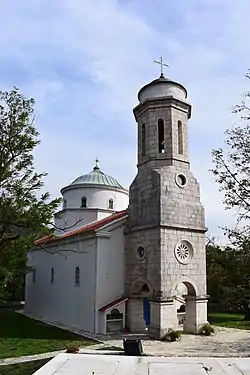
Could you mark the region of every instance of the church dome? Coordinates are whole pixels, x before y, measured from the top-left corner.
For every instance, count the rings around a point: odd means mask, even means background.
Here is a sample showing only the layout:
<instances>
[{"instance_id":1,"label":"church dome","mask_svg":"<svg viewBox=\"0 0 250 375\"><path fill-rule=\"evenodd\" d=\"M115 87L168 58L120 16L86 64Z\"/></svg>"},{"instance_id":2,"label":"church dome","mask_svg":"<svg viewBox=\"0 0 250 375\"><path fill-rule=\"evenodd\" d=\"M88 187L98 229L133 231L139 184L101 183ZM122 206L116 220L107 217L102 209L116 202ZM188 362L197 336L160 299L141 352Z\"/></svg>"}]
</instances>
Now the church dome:
<instances>
[{"instance_id":1,"label":"church dome","mask_svg":"<svg viewBox=\"0 0 250 375\"><path fill-rule=\"evenodd\" d=\"M107 175L103 172L101 171L99 166L98 164L98 160L96 160L96 163L93 169L90 173L82 175L75 179L69 186L81 184L82 185L101 185L120 189L125 190L117 180L111 176Z\"/></svg>"},{"instance_id":2,"label":"church dome","mask_svg":"<svg viewBox=\"0 0 250 375\"><path fill-rule=\"evenodd\" d=\"M141 103L148 99L154 99L158 98L171 96L177 99L182 100L186 100L187 98L187 91L185 87L179 83L164 77L163 73L162 73L159 78L154 80L141 88L138 94L138 98L140 102Z\"/></svg>"}]
</instances>

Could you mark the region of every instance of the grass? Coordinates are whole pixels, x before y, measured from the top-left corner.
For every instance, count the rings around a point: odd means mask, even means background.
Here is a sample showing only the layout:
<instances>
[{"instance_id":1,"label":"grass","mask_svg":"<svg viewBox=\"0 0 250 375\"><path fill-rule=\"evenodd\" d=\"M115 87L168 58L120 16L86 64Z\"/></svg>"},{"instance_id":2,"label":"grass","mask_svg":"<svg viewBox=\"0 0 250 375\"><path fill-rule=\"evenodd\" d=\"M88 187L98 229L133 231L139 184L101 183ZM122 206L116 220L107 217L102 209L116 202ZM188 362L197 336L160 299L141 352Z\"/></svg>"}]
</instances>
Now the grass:
<instances>
[{"instance_id":1,"label":"grass","mask_svg":"<svg viewBox=\"0 0 250 375\"><path fill-rule=\"evenodd\" d=\"M36 354L65 349L70 346L80 346L82 347L96 343L92 340L87 339L62 329L57 328L43 323L34 319L29 318L13 311L4 310L0 312L0 358L4 358Z\"/></svg>"},{"instance_id":2,"label":"grass","mask_svg":"<svg viewBox=\"0 0 250 375\"><path fill-rule=\"evenodd\" d=\"M51 359L42 359L44 360L40 360L29 362L17 364L4 366L0 366L0 375L31 375L48 362Z\"/></svg>"},{"instance_id":3,"label":"grass","mask_svg":"<svg viewBox=\"0 0 250 375\"><path fill-rule=\"evenodd\" d=\"M230 328L245 329L250 329L250 321L245 321L244 318L244 314L223 313L211 313L207 316L209 321L212 325Z\"/></svg>"}]
</instances>

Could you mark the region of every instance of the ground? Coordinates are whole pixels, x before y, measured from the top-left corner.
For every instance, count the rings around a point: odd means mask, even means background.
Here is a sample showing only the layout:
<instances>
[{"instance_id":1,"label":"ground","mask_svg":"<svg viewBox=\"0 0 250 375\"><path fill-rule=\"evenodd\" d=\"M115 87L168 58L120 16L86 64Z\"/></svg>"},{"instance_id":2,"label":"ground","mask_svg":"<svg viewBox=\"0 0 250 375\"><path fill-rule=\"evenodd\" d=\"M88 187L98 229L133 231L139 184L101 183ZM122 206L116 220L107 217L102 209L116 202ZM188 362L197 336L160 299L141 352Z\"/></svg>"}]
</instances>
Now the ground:
<instances>
[{"instance_id":1,"label":"ground","mask_svg":"<svg viewBox=\"0 0 250 375\"><path fill-rule=\"evenodd\" d=\"M49 360L48 359L44 360L45 359L41 360L17 364L5 366L1 366L0 369L0 375L31 375L40 368L46 364Z\"/></svg>"},{"instance_id":2,"label":"ground","mask_svg":"<svg viewBox=\"0 0 250 375\"><path fill-rule=\"evenodd\" d=\"M22 315L13 311L3 310L0 314L1 323L0 328L0 358L14 357L48 352L64 349L70 346L79 346L83 347L95 343L94 341L86 339L82 337L64 330L53 327Z\"/></svg>"}]
</instances>

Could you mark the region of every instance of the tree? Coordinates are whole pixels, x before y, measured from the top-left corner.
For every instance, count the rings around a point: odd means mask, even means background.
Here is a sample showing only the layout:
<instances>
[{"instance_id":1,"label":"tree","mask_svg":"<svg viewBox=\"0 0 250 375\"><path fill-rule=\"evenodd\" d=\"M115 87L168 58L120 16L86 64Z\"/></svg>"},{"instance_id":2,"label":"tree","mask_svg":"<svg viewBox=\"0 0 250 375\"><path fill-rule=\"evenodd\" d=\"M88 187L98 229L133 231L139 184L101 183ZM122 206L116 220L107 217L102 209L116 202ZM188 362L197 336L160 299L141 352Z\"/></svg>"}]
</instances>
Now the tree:
<instances>
[{"instance_id":1,"label":"tree","mask_svg":"<svg viewBox=\"0 0 250 375\"><path fill-rule=\"evenodd\" d=\"M215 166L212 171L216 177L216 181L220 184L220 189L224 194L224 201L226 209L234 209L237 214L237 222L235 228L224 228L226 232L234 243L248 241L250 233L249 218L250 220L250 121L250 92L248 92L244 95L244 99L240 105L233 106L233 113L238 114L241 120L247 122L242 126L234 126L231 128L226 130L226 150L221 149L215 150L212 153ZM246 79L250 79L250 69L246 75Z\"/></svg>"},{"instance_id":2,"label":"tree","mask_svg":"<svg viewBox=\"0 0 250 375\"><path fill-rule=\"evenodd\" d=\"M224 228L225 230L232 242L233 248L230 253L231 259L227 265L228 269L227 285L229 286L231 303L236 304L245 310L246 318L250 319L250 311L249 307L250 295L250 227L249 223L250 215L250 91L244 94L244 99L240 104L233 107L233 113L239 116L240 125L235 125L226 130L226 149L213 150L212 154L215 166L213 172L220 187L220 191L224 192L224 202L226 209L233 209L236 214L236 224L234 228ZM246 79L250 79L250 69L246 75Z\"/></svg>"},{"instance_id":3,"label":"tree","mask_svg":"<svg viewBox=\"0 0 250 375\"><path fill-rule=\"evenodd\" d=\"M26 99L15 86L10 92L0 92L0 300L6 299L11 291L19 285L28 269L26 265L27 253L32 247L34 239L38 237L41 233L50 231L49 227L52 222L53 215L60 202L60 199L50 200L49 193L40 194L40 189L44 186L43 179L47 173L36 173L34 166L34 158L33 153L34 149L40 142L38 138L39 134L36 129L34 123L34 99Z\"/></svg>"}]
</instances>

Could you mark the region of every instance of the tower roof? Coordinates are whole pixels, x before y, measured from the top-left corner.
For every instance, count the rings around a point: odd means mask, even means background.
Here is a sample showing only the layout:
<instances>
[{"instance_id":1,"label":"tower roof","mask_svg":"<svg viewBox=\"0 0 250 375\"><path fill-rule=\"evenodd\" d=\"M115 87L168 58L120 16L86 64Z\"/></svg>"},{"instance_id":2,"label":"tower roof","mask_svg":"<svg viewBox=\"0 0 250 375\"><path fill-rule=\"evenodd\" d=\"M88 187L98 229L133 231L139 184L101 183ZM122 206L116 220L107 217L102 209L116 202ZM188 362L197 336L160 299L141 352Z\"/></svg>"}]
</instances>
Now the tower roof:
<instances>
[{"instance_id":1,"label":"tower roof","mask_svg":"<svg viewBox=\"0 0 250 375\"><path fill-rule=\"evenodd\" d=\"M187 98L187 91L185 87L179 83L169 79L165 77L162 72L159 78L158 78L147 84L140 89L138 93L138 99L141 103L142 102L147 99L150 99L162 97L172 96L178 99L182 100L186 100Z\"/></svg>"}]
</instances>

